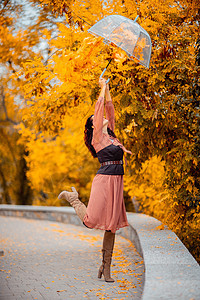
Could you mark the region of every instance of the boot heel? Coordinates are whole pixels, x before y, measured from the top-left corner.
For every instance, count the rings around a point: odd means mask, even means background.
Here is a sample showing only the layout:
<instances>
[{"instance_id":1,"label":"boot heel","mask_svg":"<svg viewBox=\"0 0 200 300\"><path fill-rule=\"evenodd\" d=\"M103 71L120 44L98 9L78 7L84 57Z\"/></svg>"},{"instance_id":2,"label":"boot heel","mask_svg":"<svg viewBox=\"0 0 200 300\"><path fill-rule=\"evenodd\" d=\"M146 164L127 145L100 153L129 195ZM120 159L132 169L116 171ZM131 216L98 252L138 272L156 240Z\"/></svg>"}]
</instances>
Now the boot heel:
<instances>
[{"instance_id":1,"label":"boot heel","mask_svg":"<svg viewBox=\"0 0 200 300\"><path fill-rule=\"evenodd\" d=\"M98 278L101 278L103 273L103 270L102 265L99 269L98 274Z\"/></svg>"}]
</instances>

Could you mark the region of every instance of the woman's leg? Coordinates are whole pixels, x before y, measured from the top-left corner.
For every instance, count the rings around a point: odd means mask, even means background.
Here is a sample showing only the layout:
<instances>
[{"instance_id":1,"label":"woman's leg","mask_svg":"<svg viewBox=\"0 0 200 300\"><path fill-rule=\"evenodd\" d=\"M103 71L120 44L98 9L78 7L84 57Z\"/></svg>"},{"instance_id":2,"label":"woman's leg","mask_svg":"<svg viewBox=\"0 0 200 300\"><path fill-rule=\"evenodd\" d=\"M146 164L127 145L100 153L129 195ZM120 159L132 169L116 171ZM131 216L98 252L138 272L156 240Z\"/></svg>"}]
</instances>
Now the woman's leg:
<instances>
[{"instance_id":1,"label":"woman's leg","mask_svg":"<svg viewBox=\"0 0 200 300\"><path fill-rule=\"evenodd\" d=\"M59 194L58 199L66 199L74 209L75 209L76 213L83 223L83 220L86 213L86 207L78 198L78 193L75 188L76 187L72 187L72 190L73 192L64 191Z\"/></svg>"},{"instance_id":2,"label":"woman's leg","mask_svg":"<svg viewBox=\"0 0 200 300\"><path fill-rule=\"evenodd\" d=\"M113 251L115 239L115 233L113 233L110 231L105 231L103 241L102 256L103 254L102 264L99 270L98 277L99 278L101 278L103 273L106 282L114 282L114 279L111 278L110 273L110 269L112 258Z\"/></svg>"}]
</instances>

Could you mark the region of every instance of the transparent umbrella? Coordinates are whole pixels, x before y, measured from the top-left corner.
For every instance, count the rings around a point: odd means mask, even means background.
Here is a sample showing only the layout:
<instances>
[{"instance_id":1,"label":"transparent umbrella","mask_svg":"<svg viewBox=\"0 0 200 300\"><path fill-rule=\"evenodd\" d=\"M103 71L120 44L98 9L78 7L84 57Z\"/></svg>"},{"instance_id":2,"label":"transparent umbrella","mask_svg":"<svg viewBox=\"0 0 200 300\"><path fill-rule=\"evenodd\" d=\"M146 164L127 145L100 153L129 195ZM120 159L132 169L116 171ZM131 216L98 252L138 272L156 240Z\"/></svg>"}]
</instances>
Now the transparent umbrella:
<instances>
[{"instance_id":1,"label":"transparent umbrella","mask_svg":"<svg viewBox=\"0 0 200 300\"><path fill-rule=\"evenodd\" d=\"M151 39L147 31L142 28L136 21L138 16L134 21L120 15L111 15L104 18L91 27L88 32L96 36L100 36L104 38L104 42L114 44L126 52L130 59L135 59L142 65L148 68L150 63L151 51L152 46ZM101 75L102 77L108 65L107 66Z\"/></svg>"}]
</instances>

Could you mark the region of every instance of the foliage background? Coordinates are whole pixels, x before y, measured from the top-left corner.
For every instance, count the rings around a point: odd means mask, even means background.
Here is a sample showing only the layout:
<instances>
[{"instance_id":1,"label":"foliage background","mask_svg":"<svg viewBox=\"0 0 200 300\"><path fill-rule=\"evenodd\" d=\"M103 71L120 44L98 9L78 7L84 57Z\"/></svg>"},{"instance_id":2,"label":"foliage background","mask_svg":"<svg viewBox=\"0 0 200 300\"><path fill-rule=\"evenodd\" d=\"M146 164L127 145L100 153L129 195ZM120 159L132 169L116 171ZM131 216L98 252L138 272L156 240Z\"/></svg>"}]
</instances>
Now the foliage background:
<instances>
[{"instance_id":1,"label":"foliage background","mask_svg":"<svg viewBox=\"0 0 200 300\"><path fill-rule=\"evenodd\" d=\"M125 0L109 1L91 0L73 0L57 1L45 0L35 1L27 0L23 3L11 1L1 1L0 33L1 45L0 50L1 86L0 129L1 142L0 147L1 156L0 165L0 191L1 203L49 205L67 205L58 201L57 196L61 189L75 185L83 202L87 203L89 196L92 179L98 168L98 162L91 157L84 144L83 139L84 124L87 117L93 113L94 105L99 93L98 78L110 57L114 59L106 74L111 79L110 86L116 113L116 133L127 148L135 154L128 158L125 180L125 197L127 210L133 211L132 197L140 204L140 210L159 219L178 235L198 261L200 249L200 208L199 201L200 173L199 169L200 145L199 99L200 91L199 83L200 57L199 22L200 5L198 0L135 1ZM139 15L138 23L149 32L152 40L152 54L150 68L146 69L132 61L128 60L124 53L113 47L104 45L102 41L88 34L87 29L103 17L112 14L119 14L132 19ZM23 23L23 15L32 8L35 13Z\"/></svg>"}]
</instances>

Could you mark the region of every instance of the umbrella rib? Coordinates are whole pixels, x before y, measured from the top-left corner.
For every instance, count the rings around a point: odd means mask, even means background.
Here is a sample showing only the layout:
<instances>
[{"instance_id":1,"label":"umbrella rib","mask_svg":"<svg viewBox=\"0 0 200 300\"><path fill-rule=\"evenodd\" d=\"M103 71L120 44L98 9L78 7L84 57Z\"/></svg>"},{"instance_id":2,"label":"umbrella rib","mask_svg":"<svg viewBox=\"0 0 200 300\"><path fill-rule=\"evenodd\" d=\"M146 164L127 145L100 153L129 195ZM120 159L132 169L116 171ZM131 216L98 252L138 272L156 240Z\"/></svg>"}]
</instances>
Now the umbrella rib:
<instances>
[{"instance_id":1,"label":"umbrella rib","mask_svg":"<svg viewBox=\"0 0 200 300\"><path fill-rule=\"evenodd\" d=\"M110 40L110 36L113 31L117 29L115 28L118 28L123 22L124 24L124 20L123 20L118 24L117 24L109 35L109 42Z\"/></svg>"},{"instance_id":2,"label":"umbrella rib","mask_svg":"<svg viewBox=\"0 0 200 300\"><path fill-rule=\"evenodd\" d=\"M104 42L108 44L109 43L114 45L123 50L128 56L132 60L136 59L140 64L148 68L150 63L151 51L152 48L151 39L148 33L136 22L138 17L138 16L133 20L127 18L123 16L117 15L111 15L104 18L91 27L88 31L94 35L104 38ZM110 60L102 73L100 77L102 77L110 63Z\"/></svg>"},{"instance_id":3,"label":"umbrella rib","mask_svg":"<svg viewBox=\"0 0 200 300\"><path fill-rule=\"evenodd\" d=\"M122 20L119 24L117 24L109 35L109 43L111 39L110 36L115 29L116 31L116 27L117 28L123 23L130 23L129 20L129 18L128 20L125 16L124 18L126 19ZM129 56L133 56L131 55L124 49L124 48L120 46L122 50L123 49L128 55ZM139 35L137 39L137 40L133 49L134 52L134 50L136 45L139 38ZM131 21L136 22L137 16L136 19L133 21L132 19ZM117 45L117 44L113 42L115 45L119 47L119 45ZM133 54L134 58L135 56Z\"/></svg>"}]
</instances>

